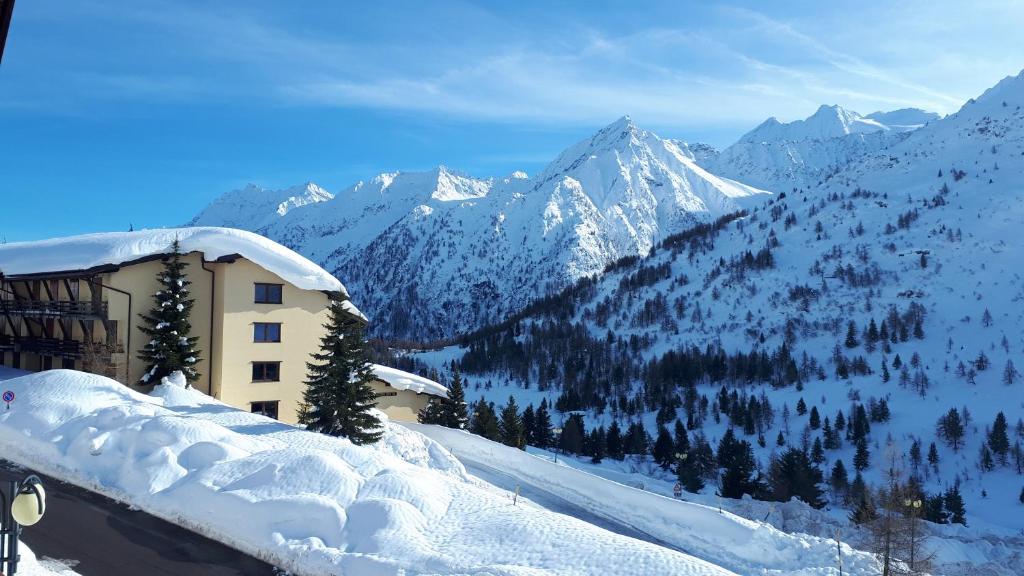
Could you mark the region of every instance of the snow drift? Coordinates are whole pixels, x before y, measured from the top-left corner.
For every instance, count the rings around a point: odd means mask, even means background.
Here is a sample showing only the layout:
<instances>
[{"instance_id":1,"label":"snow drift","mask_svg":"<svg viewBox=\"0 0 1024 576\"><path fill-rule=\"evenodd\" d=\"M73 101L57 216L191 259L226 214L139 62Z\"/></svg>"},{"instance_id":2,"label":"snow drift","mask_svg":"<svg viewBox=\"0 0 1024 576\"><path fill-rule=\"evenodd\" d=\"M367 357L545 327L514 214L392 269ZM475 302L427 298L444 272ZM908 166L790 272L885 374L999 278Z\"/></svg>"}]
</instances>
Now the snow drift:
<instances>
[{"instance_id":1,"label":"snow drift","mask_svg":"<svg viewBox=\"0 0 1024 576\"><path fill-rule=\"evenodd\" d=\"M353 574L366 575L432 574L529 575L636 574L725 575L731 572L690 556L606 532L589 524L525 504L513 505L506 494L468 476L460 463L445 448L421 435L390 424L382 442L363 448L344 440L311 433L259 416L236 410L195 391L169 384L157 386L153 396L141 395L110 379L73 371L57 370L10 379L4 385L17 394L18 402L0 416L0 441L7 459L100 492L203 533L301 575Z\"/></svg>"}]
</instances>

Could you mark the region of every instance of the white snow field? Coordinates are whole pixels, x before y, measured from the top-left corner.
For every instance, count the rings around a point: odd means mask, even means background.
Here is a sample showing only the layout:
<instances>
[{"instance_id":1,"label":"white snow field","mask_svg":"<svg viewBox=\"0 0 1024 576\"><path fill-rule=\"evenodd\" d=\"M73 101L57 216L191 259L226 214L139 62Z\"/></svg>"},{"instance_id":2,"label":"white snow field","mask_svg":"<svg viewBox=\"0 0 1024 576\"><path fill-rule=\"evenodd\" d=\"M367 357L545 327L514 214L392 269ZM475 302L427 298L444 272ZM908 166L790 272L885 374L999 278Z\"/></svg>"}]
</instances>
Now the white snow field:
<instances>
[{"instance_id":1,"label":"white snow field","mask_svg":"<svg viewBox=\"0 0 1024 576\"><path fill-rule=\"evenodd\" d=\"M21 559L19 563L17 572L18 576L79 576L78 573L64 565L59 561L46 558L41 559L36 557L35 553L21 541L18 548Z\"/></svg>"},{"instance_id":2,"label":"white snow field","mask_svg":"<svg viewBox=\"0 0 1024 576\"><path fill-rule=\"evenodd\" d=\"M462 461L496 469L515 478L523 484L557 496L592 513L626 525L669 545L741 574L817 575L838 573L836 542L832 540L803 534L787 534L767 523L752 521L714 507L677 500L593 475L463 431L437 426L405 423L401 425L427 436L443 445ZM842 544L844 575L877 574L879 568L874 556Z\"/></svg>"},{"instance_id":3,"label":"white snow field","mask_svg":"<svg viewBox=\"0 0 1024 576\"><path fill-rule=\"evenodd\" d=\"M389 425L381 443L364 448L231 408L196 391L170 384L158 385L152 396L142 395L108 378L74 371L56 370L7 379L3 386L17 393L17 401L0 415L0 442L5 458L122 501L202 533L302 576L348 574L363 576L424 574L517 576L606 574L625 575L729 575L730 571L682 553L608 532L587 523L521 502L515 506L505 493L469 476L461 464L438 443L402 427Z\"/></svg>"}]
</instances>

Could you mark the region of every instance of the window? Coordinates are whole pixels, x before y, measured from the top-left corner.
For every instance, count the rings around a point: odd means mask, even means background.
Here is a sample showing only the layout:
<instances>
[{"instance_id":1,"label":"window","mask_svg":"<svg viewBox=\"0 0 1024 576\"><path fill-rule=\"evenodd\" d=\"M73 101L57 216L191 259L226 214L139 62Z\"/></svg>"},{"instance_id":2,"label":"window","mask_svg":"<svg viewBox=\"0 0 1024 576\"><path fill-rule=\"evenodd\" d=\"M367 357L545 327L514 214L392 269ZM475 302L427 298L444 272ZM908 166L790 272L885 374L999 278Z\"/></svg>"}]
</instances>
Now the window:
<instances>
[{"instance_id":1,"label":"window","mask_svg":"<svg viewBox=\"0 0 1024 576\"><path fill-rule=\"evenodd\" d=\"M258 323L254 323L254 342L281 342L281 323Z\"/></svg>"},{"instance_id":2,"label":"window","mask_svg":"<svg viewBox=\"0 0 1024 576\"><path fill-rule=\"evenodd\" d=\"M389 397L396 396L399 394L398 393L394 391L390 391L388 392L383 392L377 393L376 392L375 397Z\"/></svg>"},{"instance_id":3,"label":"window","mask_svg":"<svg viewBox=\"0 0 1024 576\"><path fill-rule=\"evenodd\" d=\"M280 284L255 283L255 303L278 304L282 304L282 290L283 286Z\"/></svg>"},{"instance_id":4,"label":"window","mask_svg":"<svg viewBox=\"0 0 1024 576\"><path fill-rule=\"evenodd\" d=\"M280 362L253 362L252 367L252 380L256 382L280 381Z\"/></svg>"},{"instance_id":5,"label":"window","mask_svg":"<svg viewBox=\"0 0 1024 576\"><path fill-rule=\"evenodd\" d=\"M251 413L263 415L274 419L278 419L278 411L279 401L257 401L251 403Z\"/></svg>"}]
</instances>

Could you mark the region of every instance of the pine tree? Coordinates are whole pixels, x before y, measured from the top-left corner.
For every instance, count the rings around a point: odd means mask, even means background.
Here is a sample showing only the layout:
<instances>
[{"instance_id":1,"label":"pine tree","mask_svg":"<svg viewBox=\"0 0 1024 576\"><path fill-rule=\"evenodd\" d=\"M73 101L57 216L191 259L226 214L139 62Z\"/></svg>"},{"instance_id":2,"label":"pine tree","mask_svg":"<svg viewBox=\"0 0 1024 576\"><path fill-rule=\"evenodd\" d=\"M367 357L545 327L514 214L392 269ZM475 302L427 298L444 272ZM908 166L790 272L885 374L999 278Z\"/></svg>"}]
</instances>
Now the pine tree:
<instances>
[{"instance_id":1,"label":"pine tree","mask_svg":"<svg viewBox=\"0 0 1024 576\"><path fill-rule=\"evenodd\" d=\"M848 473L842 459L837 459L831 471L829 483L836 495L843 495L849 490L849 482Z\"/></svg>"},{"instance_id":2,"label":"pine tree","mask_svg":"<svg viewBox=\"0 0 1024 576\"><path fill-rule=\"evenodd\" d=\"M590 439L590 454L592 463L598 464L603 460L607 453L607 437L606 432L603 426L600 426L591 432Z\"/></svg>"},{"instance_id":3,"label":"pine tree","mask_svg":"<svg viewBox=\"0 0 1024 576\"><path fill-rule=\"evenodd\" d=\"M536 446L534 434L535 431L536 419L535 411L532 404L530 404L523 410L521 418L523 429L523 440L525 445L529 445Z\"/></svg>"},{"instance_id":4,"label":"pine tree","mask_svg":"<svg viewBox=\"0 0 1024 576\"><path fill-rule=\"evenodd\" d=\"M468 425L468 409L466 401L463 383L460 372L456 369L453 373L448 395L441 404L441 425L451 428L460 429L465 429Z\"/></svg>"},{"instance_id":5,"label":"pine tree","mask_svg":"<svg viewBox=\"0 0 1024 576\"><path fill-rule=\"evenodd\" d=\"M804 452L795 448L790 448L784 452L782 456L772 460L768 474L768 483L770 491L770 499L781 502L786 502L795 496L815 508L822 508L825 503L821 498L822 494L818 486L823 480L821 471L813 465Z\"/></svg>"},{"instance_id":6,"label":"pine tree","mask_svg":"<svg viewBox=\"0 0 1024 576\"><path fill-rule=\"evenodd\" d=\"M179 241L175 239L171 247L171 254L163 262L163 270L156 276L162 288L154 294L154 306L148 314L139 314L142 321L138 329L150 337L150 341L138 352L138 358L146 363L147 368L138 385L159 384L163 378L179 370L189 384L200 377L195 369L200 353L194 348L199 338L191 336L190 315L195 301L189 297L190 282L185 272L188 263L184 262Z\"/></svg>"},{"instance_id":7,"label":"pine tree","mask_svg":"<svg viewBox=\"0 0 1024 576\"><path fill-rule=\"evenodd\" d=\"M949 514L950 522L961 524L966 526L966 513L963 499L960 493L958 482L947 490L944 496L945 507Z\"/></svg>"},{"instance_id":8,"label":"pine tree","mask_svg":"<svg viewBox=\"0 0 1024 576\"><path fill-rule=\"evenodd\" d=\"M613 420L607 432L606 438L607 450L608 456L616 460L623 460L625 456L621 431L617 420Z\"/></svg>"},{"instance_id":9,"label":"pine tree","mask_svg":"<svg viewBox=\"0 0 1024 576\"><path fill-rule=\"evenodd\" d=\"M929 463L937 473L939 461L939 457L936 445L933 441L930 445L927 457Z\"/></svg>"},{"instance_id":10,"label":"pine tree","mask_svg":"<svg viewBox=\"0 0 1024 576\"><path fill-rule=\"evenodd\" d=\"M816 406L811 408L809 419L809 424L812 430L816 430L820 427L821 423L820 416Z\"/></svg>"},{"instance_id":11,"label":"pine tree","mask_svg":"<svg viewBox=\"0 0 1024 576\"><path fill-rule=\"evenodd\" d=\"M579 414L571 414L563 426L562 432L559 441L560 448L563 452L573 454L579 454L583 452L583 443L585 432L585 427L582 418Z\"/></svg>"},{"instance_id":12,"label":"pine tree","mask_svg":"<svg viewBox=\"0 0 1024 576\"><path fill-rule=\"evenodd\" d=\"M776 446L781 447L785 446L786 442L785 438L781 430L778 433L776 440Z\"/></svg>"},{"instance_id":13,"label":"pine tree","mask_svg":"<svg viewBox=\"0 0 1024 576\"><path fill-rule=\"evenodd\" d=\"M825 456L820 437L816 437L813 444L811 454L811 459L817 466L825 462Z\"/></svg>"},{"instance_id":14,"label":"pine tree","mask_svg":"<svg viewBox=\"0 0 1024 576\"><path fill-rule=\"evenodd\" d=\"M525 445L523 434L523 425L514 396L510 395L508 401L501 411L499 426L499 438L502 443L508 446L524 449Z\"/></svg>"},{"instance_id":15,"label":"pine tree","mask_svg":"<svg viewBox=\"0 0 1024 576\"><path fill-rule=\"evenodd\" d=\"M964 424L960 414L955 408L950 408L946 415L940 417L937 426L937 435L947 441L954 451L958 451L960 441L964 435Z\"/></svg>"},{"instance_id":16,"label":"pine tree","mask_svg":"<svg viewBox=\"0 0 1024 576\"><path fill-rule=\"evenodd\" d=\"M802 397L797 400L796 409L798 415L804 415L807 411L806 405Z\"/></svg>"},{"instance_id":17,"label":"pine tree","mask_svg":"<svg viewBox=\"0 0 1024 576\"><path fill-rule=\"evenodd\" d=\"M654 461L664 470L668 470L675 461L674 450L674 443L671 435L668 430L663 424L658 427L658 434L652 453Z\"/></svg>"},{"instance_id":18,"label":"pine tree","mask_svg":"<svg viewBox=\"0 0 1024 576\"><path fill-rule=\"evenodd\" d=\"M999 411L995 419L991 430L989 433L988 444L994 454L998 457L1001 464L1005 465L1007 461L1010 445L1007 433L1008 425L1004 413Z\"/></svg>"},{"instance_id":19,"label":"pine tree","mask_svg":"<svg viewBox=\"0 0 1024 576\"><path fill-rule=\"evenodd\" d=\"M856 324L851 320L848 324L848 328L846 337L844 343L846 348L856 348L859 344L857 337L857 331Z\"/></svg>"},{"instance_id":20,"label":"pine tree","mask_svg":"<svg viewBox=\"0 0 1024 576\"><path fill-rule=\"evenodd\" d=\"M493 441L500 441L500 429L494 407L482 397L475 405L470 430L472 433Z\"/></svg>"},{"instance_id":21,"label":"pine tree","mask_svg":"<svg viewBox=\"0 0 1024 576\"><path fill-rule=\"evenodd\" d=\"M688 434L685 427L680 420L676 420L674 434L674 456L688 453L690 447L690 443Z\"/></svg>"},{"instance_id":22,"label":"pine tree","mask_svg":"<svg viewBox=\"0 0 1024 576\"><path fill-rule=\"evenodd\" d=\"M870 464L870 455L867 446L866 440L862 439L857 442L854 463L855 469L860 472L868 468Z\"/></svg>"},{"instance_id":23,"label":"pine tree","mask_svg":"<svg viewBox=\"0 0 1024 576\"><path fill-rule=\"evenodd\" d=\"M719 465L723 470L720 480L720 496L728 498L740 498L743 494L756 495L761 487L759 479L756 475L757 467L751 446L746 440L736 440L733 431L730 427L726 432L720 442L717 456Z\"/></svg>"},{"instance_id":24,"label":"pine tree","mask_svg":"<svg viewBox=\"0 0 1024 576\"><path fill-rule=\"evenodd\" d=\"M534 431L533 432L534 445L539 448L546 449L553 447L555 442L550 417L547 401L546 399L542 399L541 403L536 412L535 417Z\"/></svg>"},{"instance_id":25,"label":"pine tree","mask_svg":"<svg viewBox=\"0 0 1024 576\"><path fill-rule=\"evenodd\" d=\"M376 404L376 396L370 385L374 377L366 357L366 344L363 334L364 327L361 323L352 321L339 300L331 303L324 335L320 338L320 351L312 354L313 362L307 362L307 377L303 400L308 407L300 420L308 429L330 435L346 437L355 444L369 444L377 442L383 434L382 424L372 411Z\"/></svg>"}]
</instances>

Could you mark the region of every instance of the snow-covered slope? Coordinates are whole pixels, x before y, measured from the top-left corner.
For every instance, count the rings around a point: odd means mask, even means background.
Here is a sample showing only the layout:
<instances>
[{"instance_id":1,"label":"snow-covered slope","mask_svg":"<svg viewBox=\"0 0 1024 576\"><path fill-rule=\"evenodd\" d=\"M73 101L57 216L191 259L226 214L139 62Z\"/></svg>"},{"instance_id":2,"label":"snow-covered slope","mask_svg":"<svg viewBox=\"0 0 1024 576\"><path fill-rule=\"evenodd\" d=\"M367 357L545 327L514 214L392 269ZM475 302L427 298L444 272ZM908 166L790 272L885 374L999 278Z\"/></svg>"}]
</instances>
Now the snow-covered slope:
<instances>
[{"instance_id":1,"label":"snow-covered slope","mask_svg":"<svg viewBox=\"0 0 1024 576\"><path fill-rule=\"evenodd\" d=\"M403 574L517 576L617 574L643 576L653 574L727 576L733 573L682 553L607 532L593 526L522 502L513 503L507 494L467 475L461 464L439 444L403 428L389 425L381 443L363 448L345 440L308 432L223 405L195 391L167 384L157 386L153 397L139 394L111 379L60 369L8 380L3 385L17 394L18 403L0 415L0 442L5 458L102 493L198 531L303 576L346 574L396 576Z\"/></svg>"},{"instance_id":2,"label":"snow-covered slope","mask_svg":"<svg viewBox=\"0 0 1024 576\"><path fill-rule=\"evenodd\" d=\"M244 188L228 192L209 205L190 222L189 226L217 226L257 230L267 225L294 208L331 200L334 196L311 181L306 184L279 190L270 190L251 183Z\"/></svg>"},{"instance_id":3,"label":"snow-covered slope","mask_svg":"<svg viewBox=\"0 0 1024 576\"><path fill-rule=\"evenodd\" d=\"M568 149L532 179L519 172L505 178L478 179L441 167L425 173L386 173L342 191L331 200L297 207L267 223L257 216L249 227L302 253L346 280L360 307L368 313L378 334L425 339L445 337L498 319L536 297L561 288L579 278L601 271L606 264L623 256L645 254L658 240L696 222L705 221L764 199L764 191L717 176L700 167L678 144L638 128L629 118L623 118Z\"/></svg>"},{"instance_id":4,"label":"snow-covered slope","mask_svg":"<svg viewBox=\"0 0 1024 576\"><path fill-rule=\"evenodd\" d=\"M837 172L866 155L873 154L901 140L904 134L938 118L936 114L916 109L906 109L889 112L878 112L864 116L841 107L823 105L807 119L786 123L770 118L716 156L706 156L704 165L714 172L757 186L779 192L819 185Z\"/></svg>"},{"instance_id":5,"label":"snow-covered slope","mask_svg":"<svg viewBox=\"0 0 1024 576\"><path fill-rule=\"evenodd\" d=\"M872 419L868 442L870 463L863 473L870 483L880 483L892 456L904 478L915 475L932 496L960 483L971 527L1015 532L1024 529L1024 506L1019 499L1024 482L1012 447L1024 443L1024 307L1024 276L1019 272L1024 240L1018 229L1024 220L1024 73L1004 80L953 115L932 122L838 172L821 185L786 194L715 231L700 231L656 250L650 258L623 265L539 308L540 312L470 337L468 347L418 355L436 366L455 357L469 373L471 399L483 394L500 405L513 393L523 406L546 399L586 408L590 424L643 418L652 434L656 430L650 406L668 405L685 422L692 416L714 446L734 421L714 407L721 389L770 400L775 412L747 437L765 468L781 434L784 446L807 446L824 433L795 409L800 399L823 418L886 400L890 419ZM989 443L989 430L1000 410L1008 421L1010 454L985 467L982 452ZM679 360L691 347L714 352L717 346L739 366L740 373L717 372L696 361ZM969 418L963 443L955 446L936 435L936 421L952 408ZM840 459L853 476L854 445L847 437L838 448L825 449L825 474ZM934 441L938 462L914 461L911 448L918 440L921 459ZM783 343L801 387L783 374ZM739 354L760 356L763 373L744 366ZM869 343L866 334L873 322L877 338ZM877 337L884 320L887 338Z\"/></svg>"}]
</instances>

